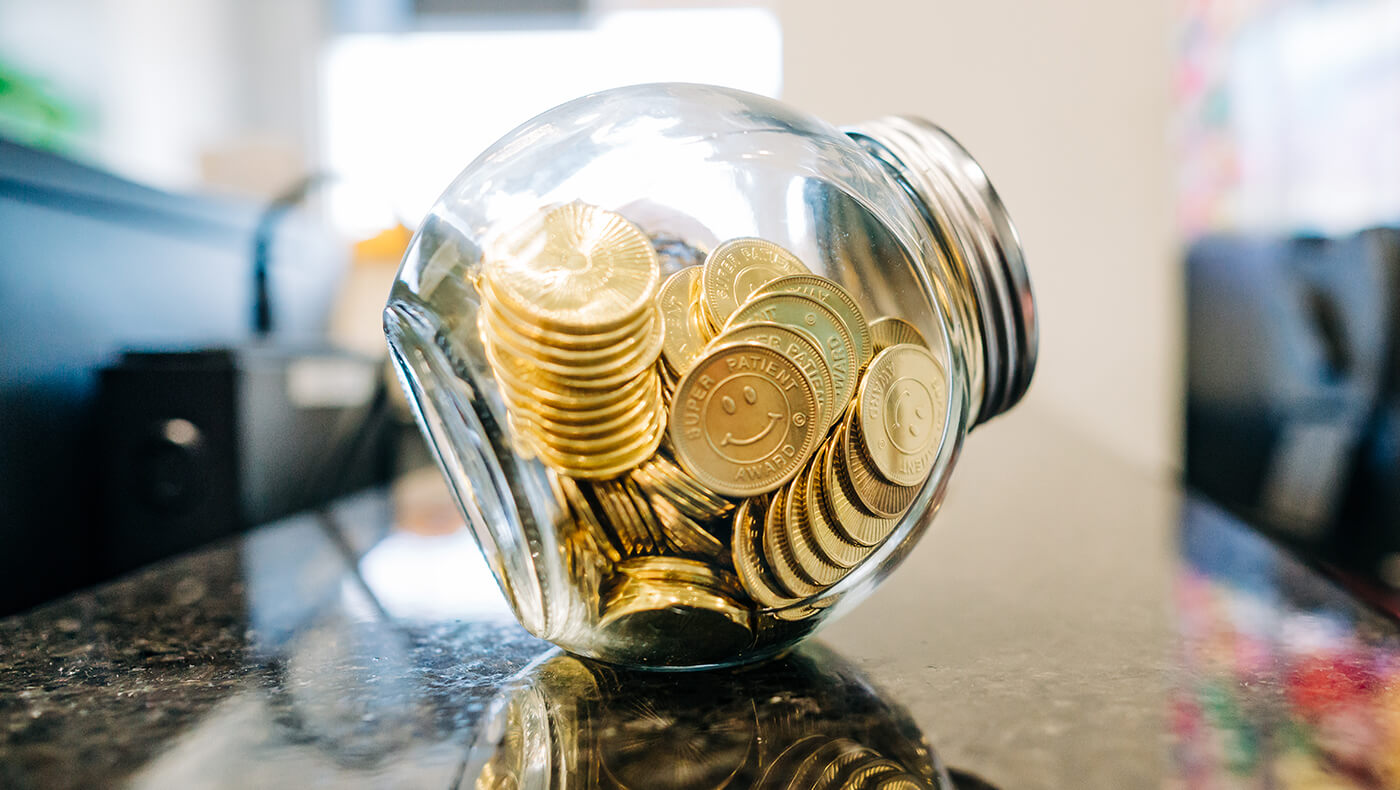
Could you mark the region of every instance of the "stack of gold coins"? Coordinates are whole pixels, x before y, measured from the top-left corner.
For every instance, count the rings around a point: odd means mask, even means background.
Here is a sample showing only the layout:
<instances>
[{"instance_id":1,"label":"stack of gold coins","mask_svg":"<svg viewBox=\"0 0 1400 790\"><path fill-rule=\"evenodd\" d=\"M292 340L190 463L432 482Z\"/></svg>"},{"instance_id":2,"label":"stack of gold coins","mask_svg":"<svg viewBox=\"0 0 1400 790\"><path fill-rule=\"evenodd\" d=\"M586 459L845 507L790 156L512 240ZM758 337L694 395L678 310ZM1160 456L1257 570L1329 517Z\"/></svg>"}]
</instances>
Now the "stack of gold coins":
<instances>
[{"instance_id":1,"label":"stack of gold coins","mask_svg":"<svg viewBox=\"0 0 1400 790\"><path fill-rule=\"evenodd\" d=\"M478 327L516 432L547 466L572 477L608 480L634 467L654 454L666 427L666 411L656 362L663 345L662 321L655 302L659 276L658 256L644 233L618 214L581 203L572 203L543 212L509 232L487 251L477 284L481 299Z\"/></svg>"}]
</instances>

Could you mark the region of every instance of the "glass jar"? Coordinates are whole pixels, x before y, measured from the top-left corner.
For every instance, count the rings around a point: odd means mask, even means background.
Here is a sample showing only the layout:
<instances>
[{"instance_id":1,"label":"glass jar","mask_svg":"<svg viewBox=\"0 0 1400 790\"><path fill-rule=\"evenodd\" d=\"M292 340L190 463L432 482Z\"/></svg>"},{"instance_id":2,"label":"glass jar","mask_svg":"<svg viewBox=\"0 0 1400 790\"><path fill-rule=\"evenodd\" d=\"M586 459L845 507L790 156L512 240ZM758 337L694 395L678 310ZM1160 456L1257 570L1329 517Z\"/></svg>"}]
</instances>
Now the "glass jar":
<instances>
[{"instance_id":1,"label":"glass jar","mask_svg":"<svg viewBox=\"0 0 1400 790\"><path fill-rule=\"evenodd\" d=\"M600 92L551 109L508 134L468 165L433 207L408 250L384 314L393 360L442 471L522 625L575 654L640 666L699 668L757 660L783 650L862 598L904 558L936 513L966 432L1016 404L1029 385L1037 351L1035 310L1017 236L978 164L942 130L919 119L892 117L841 130L766 98L709 85L655 84Z\"/></svg>"}]
</instances>

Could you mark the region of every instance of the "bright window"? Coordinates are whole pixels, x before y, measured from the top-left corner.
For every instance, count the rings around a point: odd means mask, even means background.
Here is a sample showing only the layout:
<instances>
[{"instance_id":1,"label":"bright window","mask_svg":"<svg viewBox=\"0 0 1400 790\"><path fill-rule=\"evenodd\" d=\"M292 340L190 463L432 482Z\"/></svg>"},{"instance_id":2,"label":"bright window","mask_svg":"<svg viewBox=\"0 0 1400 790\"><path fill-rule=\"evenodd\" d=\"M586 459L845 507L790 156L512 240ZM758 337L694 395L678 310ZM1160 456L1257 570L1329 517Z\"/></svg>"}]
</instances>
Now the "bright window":
<instances>
[{"instance_id":1,"label":"bright window","mask_svg":"<svg viewBox=\"0 0 1400 790\"><path fill-rule=\"evenodd\" d=\"M660 81L713 83L776 97L781 90L781 32L777 19L768 10L727 8L710 10L625 11L602 15L577 28L468 31L345 35L334 40L324 58L321 138L324 168L340 177L343 186L333 192L331 210L335 223L350 232L375 230L396 219L413 228L452 178L486 146L528 118L571 98L610 87Z\"/></svg>"}]
</instances>

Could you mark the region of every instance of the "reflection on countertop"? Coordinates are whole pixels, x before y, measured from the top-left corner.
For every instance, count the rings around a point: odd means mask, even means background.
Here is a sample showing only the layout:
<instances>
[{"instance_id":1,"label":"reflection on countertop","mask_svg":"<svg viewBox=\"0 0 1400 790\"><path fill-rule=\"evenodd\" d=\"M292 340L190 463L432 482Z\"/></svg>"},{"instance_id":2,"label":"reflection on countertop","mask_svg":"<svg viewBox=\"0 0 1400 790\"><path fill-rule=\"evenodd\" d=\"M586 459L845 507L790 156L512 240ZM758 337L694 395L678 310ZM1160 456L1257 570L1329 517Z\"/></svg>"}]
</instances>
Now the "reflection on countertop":
<instances>
[{"instance_id":1,"label":"reflection on countertop","mask_svg":"<svg viewBox=\"0 0 1400 790\"><path fill-rule=\"evenodd\" d=\"M1051 420L1011 418L981 430L968 446L943 514L906 564L853 613L780 662L722 673L637 675L561 655L517 626L433 472L345 500L327 512L296 517L0 622L0 788L327 786L370 787L842 787L862 762L887 786L946 788L1398 787L1400 638L1393 622L1375 614L1239 522L1155 477L1134 470Z\"/></svg>"},{"instance_id":2,"label":"reflection on countertop","mask_svg":"<svg viewBox=\"0 0 1400 790\"><path fill-rule=\"evenodd\" d=\"M952 790L951 780L907 713L876 692L851 664L820 645L807 644L785 658L740 671L682 674L624 670L559 654L531 668L503 692L494 716L473 748L461 786L485 790L593 788L608 787L690 790L741 788Z\"/></svg>"}]
</instances>

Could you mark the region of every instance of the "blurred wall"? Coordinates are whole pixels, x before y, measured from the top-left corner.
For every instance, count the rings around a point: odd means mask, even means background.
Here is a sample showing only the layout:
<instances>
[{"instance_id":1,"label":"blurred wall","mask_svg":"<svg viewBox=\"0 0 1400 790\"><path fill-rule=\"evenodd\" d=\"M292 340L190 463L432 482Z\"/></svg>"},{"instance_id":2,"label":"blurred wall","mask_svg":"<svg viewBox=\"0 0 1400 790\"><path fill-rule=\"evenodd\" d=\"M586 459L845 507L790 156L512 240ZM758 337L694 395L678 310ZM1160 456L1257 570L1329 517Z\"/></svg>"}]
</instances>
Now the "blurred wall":
<instances>
[{"instance_id":1,"label":"blurred wall","mask_svg":"<svg viewBox=\"0 0 1400 790\"><path fill-rule=\"evenodd\" d=\"M0 63L41 79L45 86L78 106L90 128L79 153L104 167L131 178L165 188L185 189L210 185L209 169L237 170L236 191L264 194L279 192L302 175L315 140L317 63L324 34L324 4L311 0L0 0Z\"/></svg>"},{"instance_id":2,"label":"blurred wall","mask_svg":"<svg viewBox=\"0 0 1400 790\"><path fill-rule=\"evenodd\" d=\"M1011 211L1025 246L1042 320L1039 368L1028 401L1039 407L1004 419L1024 419L1048 409L1062 412L1093 437L1141 464L1178 466L1181 269L1174 240L1168 126L1172 7L1163 1L1061 0L1051 3L1016 0L933 1L869 0L856 4L834 0L785 0L777 6L784 29L784 99L840 125L892 113L918 113L944 126L979 159Z\"/></svg>"}]
</instances>

